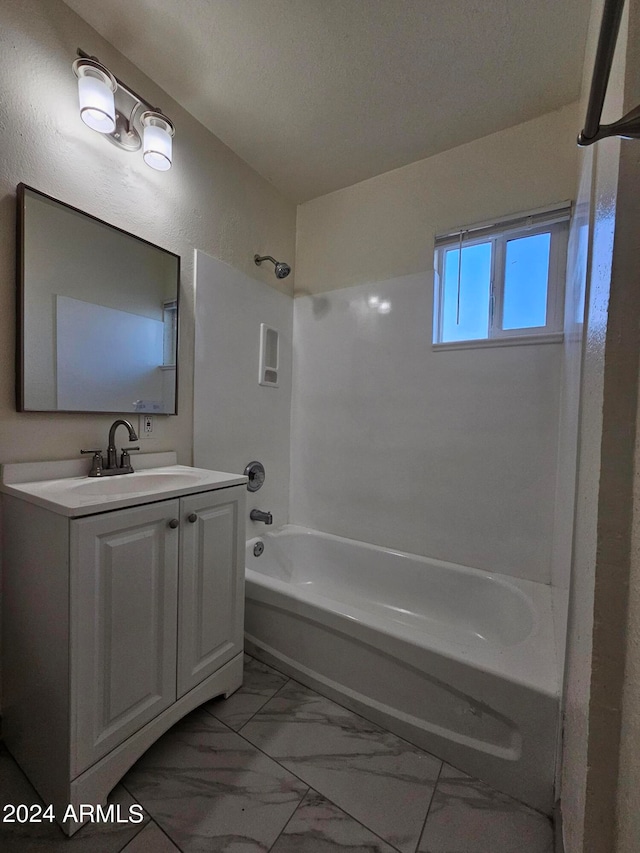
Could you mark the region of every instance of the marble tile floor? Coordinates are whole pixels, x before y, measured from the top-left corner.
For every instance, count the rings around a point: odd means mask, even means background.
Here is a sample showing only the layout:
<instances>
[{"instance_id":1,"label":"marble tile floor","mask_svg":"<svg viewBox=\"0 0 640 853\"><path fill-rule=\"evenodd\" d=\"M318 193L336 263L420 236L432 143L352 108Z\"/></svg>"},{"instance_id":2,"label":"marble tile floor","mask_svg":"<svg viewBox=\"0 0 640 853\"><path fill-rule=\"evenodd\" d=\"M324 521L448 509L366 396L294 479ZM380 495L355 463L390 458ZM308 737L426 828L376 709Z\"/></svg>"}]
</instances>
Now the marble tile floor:
<instances>
[{"instance_id":1,"label":"marble tile floor","mask_svg":"<svg viewBox=\"0 0 640 853\"><path fill-rule=\"evenodd\" d=\"M215 700L202 706L171 729L139 760L112 793L109 800L124 811L137 802L145 809L143 823L89 824L68 840L54 824L0 824L1 853L62 853L206 853L400 853L553 853L552 827L549 819L483 784L247 655L244 686L227 700ZM0 805L40 803L40 799L6 750L0 746Z\"/></svg>"}]
</instances>

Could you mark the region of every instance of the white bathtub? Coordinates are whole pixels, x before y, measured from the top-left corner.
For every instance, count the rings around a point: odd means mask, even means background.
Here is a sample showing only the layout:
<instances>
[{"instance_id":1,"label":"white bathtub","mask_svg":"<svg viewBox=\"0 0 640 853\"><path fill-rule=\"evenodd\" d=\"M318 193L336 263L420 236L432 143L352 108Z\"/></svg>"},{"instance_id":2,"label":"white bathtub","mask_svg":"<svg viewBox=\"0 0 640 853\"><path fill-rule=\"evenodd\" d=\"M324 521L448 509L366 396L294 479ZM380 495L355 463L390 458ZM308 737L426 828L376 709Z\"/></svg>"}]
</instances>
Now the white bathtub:
<instances>
[{"instance_id":1,"label":"white bathtub","mask_svg":"<svg viewBox=\"0 0 640 853\"><path fill-rule=\"evenodd\" d=\"M247 651L465 771L546 813L552 812L555 747L559 706L559 681L556 661L550 587L390 550L294 526L260 536L265 547L262 556L254 557L255 538L247 542L246 625Z\"/></svg>"}]
</instances>

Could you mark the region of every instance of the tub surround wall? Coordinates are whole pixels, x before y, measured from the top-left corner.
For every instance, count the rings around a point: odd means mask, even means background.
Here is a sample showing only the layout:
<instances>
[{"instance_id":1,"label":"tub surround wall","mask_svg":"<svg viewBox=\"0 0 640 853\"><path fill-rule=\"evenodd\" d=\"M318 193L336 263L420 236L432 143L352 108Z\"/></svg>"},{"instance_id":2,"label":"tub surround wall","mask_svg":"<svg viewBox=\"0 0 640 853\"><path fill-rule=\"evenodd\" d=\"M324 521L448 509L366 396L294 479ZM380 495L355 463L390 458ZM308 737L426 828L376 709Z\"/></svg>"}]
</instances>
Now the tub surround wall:
<instances>
[{"instance_id":1,"label":"tub surround wall","mask_svg":"<svg viewBox=\"0 0 640 853\"><path fill-rule=\"evenodd\" d=\"M292 336L293 300L262 282L202 252L196 252L196 315L194 397L194 464L201 467L242 472L248 463L257 459L264 464L267 474L264 486L257 492L248 494L247 509L257 508L272 512L274 527L288 522ZM260 329L261 322L279 331L279 353L278 388L258 385ZM247 536L255 536L265 530L265 525L247 519Z\"/></svg>"},{"instance_id":2,"label":"tub surround wall","mask_svg":"<svg viewBox=\"0 0 640 853\"><path fill-rule=\"evenodd\" d=\"M559 411L558 448L551 564L551 583L557 589L554 596L556 655L563 667L566 657L567 628L573 545L573 526L576 503L577 464L585 306L589 252L592 181L592 162L594 147L581 149L581 160L568 244L565 297L564 336L561 357L561 371L562 375ZM562 741L558 738L557 777L559 787ZM581 105L580 115L585 115L586 102Z\"/></svg>"},{"instance_id":3,"label":"tub surround wall","mask_svg":"<svg viewBox=\"0 0 640 853\"><path fill-rule=\"evenodd\" d=\"M577 105L571 106L301 205L298 209L292 424L292 521L346 536L548 583L552 580L552 550L566 560L571 540L572 513L554 518L562 346L556 345L520 346L432 352L433 236L456 227L575 198ZM389 298L391 309L385 316L367 308L368 296Z\"/></svg>"},{"instance_id":4,"label":"tub surround wall","mask_svg":"<svg viewBox=\"0 0 640 853\"><path fill-rule=\"evenodd\" d=\"M566 533L572 531L575 506L577 459L577 442L579 423L584 318L589 239L592 180L591 160L594 148L586 148L582 155L585 166L581 169L569 237L565 302L564 335L561 358L562 379L559 413L558 448L554 526L552 545L552 583L560 593L554 599L558 605L556 638L558 660L565 661L567 612L572 558L572 537Z\"/></svg>"},{"instance_id":5,"label":"tub surround wall","mask_svg":"<svg viewBox=\"0 0 640 853\"><path fill-rule=\"evenodd\" d=\"M312 201L298 208L292 423L292 521L349 537L396 546L555 585L553 600L557 661L563 661L572 541L585 265L585 185L580 185L580 208L572 224L564 344L434 353L431 348L433 236L464 225L576 197L577 148L574 142L585 107L575 104L551 114ZM366 311L367 297L384 294L393 306L388 316ZM406 325L391 316L403 295L413 291L413 303L402 308ZM304 478L300 466L302 461L317 475ZM328 343L322 363L317 360L321 342ZM341 488L330 489L329 470ZM456 481L457 499L452 503L452 475Z\"/></svg>"},{"instance_id":6,"label":"tub surround wall","mask_svg":"<svg viewBox=\"0 0 640 853\"><path fill-rule=\"evenodd\" d=\"M556 648L556 657L560 664L562 673L566 657L567 628L573 541L566 531L572 531L575 507L577 460L577 443L579 424L583 336L590 219L591 168L581 170L569 237L565 307L564 341L562 347L562 375L558 439L558 450L551 574L551 581L556 590L553 599ZM556 773L558 792L560 787L562 739L560 730L558 740L558 753L556 759ZM588 161L593 155L593 148L587 148L583 155ZM562 717L558 723L562 730Z\"/></svg>"},{"instance_id":7,"label":"tub surround wall","mask_svg":"<svg viewBox=\"0 0 640 853\"><path fill-rule=\"evenodd\" d=\"M292 412L292 459L291 522L346 537L549 584L550 578L561 348L558 344L433 351L431 341L432 274L426 273L294 299L294 388ZM389 313L380 313L376 300L389 302Z\"/></svg>"}]
</instances>

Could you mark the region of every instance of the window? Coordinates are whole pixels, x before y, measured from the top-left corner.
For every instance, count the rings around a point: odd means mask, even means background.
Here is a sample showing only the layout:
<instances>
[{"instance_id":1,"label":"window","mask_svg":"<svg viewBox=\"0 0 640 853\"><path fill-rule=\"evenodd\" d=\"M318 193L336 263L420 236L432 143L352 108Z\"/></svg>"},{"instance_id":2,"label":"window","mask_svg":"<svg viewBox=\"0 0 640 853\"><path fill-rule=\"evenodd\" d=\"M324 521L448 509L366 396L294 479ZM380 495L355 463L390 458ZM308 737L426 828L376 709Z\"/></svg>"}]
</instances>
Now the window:
<instances>
[{"instance_id":1,"label":"window","mask_svg":"<svg viewBox=\"0 0 640 853\"><path fill-rule=\"evenodd\" d=\"M177 300L168 300L163 303L163 325L164 329L163 340L163 366L171 366L175 367L176 363L177 349Z\"/></svg>"},{"instance_id":2,"label":"window","mask_svg":"<svg viewBox=\"0 0 640 853\"><path fill-rule=\"evenodd\" d=\"M459 345L473 346L485 343L518 343L559 339L563 326L564 282L568 231L569 207L565 205L553 210L522 215L499 223L478 226L436 238L434 304L434 344L452 347Z\"/></svg>"}]
</instances>

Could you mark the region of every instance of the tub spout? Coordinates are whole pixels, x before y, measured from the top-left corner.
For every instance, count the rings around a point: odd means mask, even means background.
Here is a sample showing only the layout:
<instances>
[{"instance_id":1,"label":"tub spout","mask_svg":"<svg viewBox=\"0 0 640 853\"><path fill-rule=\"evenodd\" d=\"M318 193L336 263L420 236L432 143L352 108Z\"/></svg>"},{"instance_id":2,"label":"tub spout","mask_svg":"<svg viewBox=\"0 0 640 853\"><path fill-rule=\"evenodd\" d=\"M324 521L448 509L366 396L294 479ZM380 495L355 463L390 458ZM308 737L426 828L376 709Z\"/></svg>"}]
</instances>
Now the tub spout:
<instances>
[{"instance_id":1,"label":"tub spout","mask_svg":"<svg viewBox=\"0 0 640 853\"><path fill-rule=\"evenodd\" d=\"M258 509L252 509L250 512L250 519L253 521L258 521L263 522L267 525L271 525L273 522L272 514L269 512L265 512Z\"/></svg>"}]
</instances>

